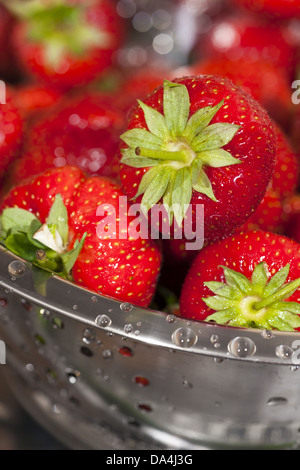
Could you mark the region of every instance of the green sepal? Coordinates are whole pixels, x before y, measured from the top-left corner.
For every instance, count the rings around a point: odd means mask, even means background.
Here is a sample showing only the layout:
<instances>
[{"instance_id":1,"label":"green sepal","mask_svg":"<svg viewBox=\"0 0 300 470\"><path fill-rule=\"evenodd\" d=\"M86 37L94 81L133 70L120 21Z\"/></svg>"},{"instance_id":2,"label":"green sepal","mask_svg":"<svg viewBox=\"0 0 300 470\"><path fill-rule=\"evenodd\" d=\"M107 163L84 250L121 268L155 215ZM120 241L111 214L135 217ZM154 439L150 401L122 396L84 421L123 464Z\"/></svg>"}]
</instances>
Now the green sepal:
<instances>
[{"instance_id":1,"label":"green sepal","mask_svg":"<svg viewBox=\"0 0 300 470\"><path fill-rule=\"evenodd\" d=\"M237 132L240 126L228 123L216 123L208 126L199 134L193 139L192 144L193 149L196 153L220 148L228 144L233 138Z\"/></svg>"},{"instance_id":2,"label":"green sepal","mask_svg":"<svg viewBox=\"0 0 300 470\"><path fill-rule=\"evenodd\" d=\"M49 227L52 226L57 230L61 237L65 246L68 241L68 213L62 197L60 194L57 194L48 216L47 220L47 224Z\"/></svg>"},{"instance_id":3,"label":"green sepal","mask_svg":"<svg viewBox=\"0 0 300 470\"><path fill-rule=\"evenodd\" d=\"M152 134L160 138L161 142L163 138L168 138L169 132L165 116L156 110L145 104L141 100L137 100L139 104L143 111L146 123L149 130Z\"/></svg>"},{"instance_id":4,"label":"green sepal","mask_svg":"<svg viewBox=\"0 0 300 470\"><path fill-rule=\"evenodd\" d=\"M300 305L296 302L286 301L300 286L300 278L286 283L289 273L290 267L289 263L271 277L265 262L261 262L256 265L252 273L251 280L242 274L227 267L223 267L225 279L225 283L214 281L203 283L216 295L201 299L211 309L217 311L207 316L206 321L213 321L220 324L226 324L237 327L268 329L276 329L282 331L293 331L297 328L300 328Z\"/></svg>"},{"instance_id":5,"label":"green sepal","mask_svg":"<svg viewBox=\"0 0 300 470\"><path fill-rule=\"evenodd\" d=\"M164 80L164 101L163 106L167 127L172 137L182 136L185 130L189 116L190 104L189 94L187 88L183 85Z\"/></svg>"},{"instance_id":6,"label":"green sepal","mask_svg":"<svg viewBox=\"0 0 300 470\"><path fill-rule=\"evenodd\" d=\"M64 272L70 273L71 272L76 261L81 251L87 235L85 232L80 241L76 240L75 244L73 249L69 251L62 254L61 255L62 265L63 263L64 268Z\"/></svg>"},{"instance_id":7,"label":"green sepal","mask_svg":"<svg viewBox=\"0 0 300 470\"><path fill-rule=\"evenodd\" d=\"M4 239L10 231L14 229L18 229L21 227L26 232L30 226L32 222L38 220L35 215L28 211L20 208L7 208L3 210L3 211L0 217L0 229L1 235Z\"/></svg>"},{"instance_id":8,"label":"green sepal","mask_svg":"<svg viewBox=\"0 0 300 470\"><path fill-rule=\"evenodd\" d=\"M183 133L183 137L184 137L190 141L193 141L194 137L198 135L202 130L206 128L214 117L224 104L224 99L221 102L214 106L206 106L208 107L198 109L190 118L185 129Z\"/></svg>"}]
</instances>

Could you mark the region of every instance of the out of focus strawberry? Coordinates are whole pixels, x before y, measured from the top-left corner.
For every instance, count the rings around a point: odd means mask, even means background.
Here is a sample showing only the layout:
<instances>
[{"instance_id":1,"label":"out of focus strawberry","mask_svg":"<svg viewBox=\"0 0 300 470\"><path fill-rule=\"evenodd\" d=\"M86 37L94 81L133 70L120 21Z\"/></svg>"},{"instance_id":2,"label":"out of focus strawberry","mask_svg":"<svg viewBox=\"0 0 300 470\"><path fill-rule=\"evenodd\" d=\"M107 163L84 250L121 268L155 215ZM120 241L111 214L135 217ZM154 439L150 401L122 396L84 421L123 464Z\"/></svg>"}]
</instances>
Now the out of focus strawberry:
<instances>
[{"instance_id":1,"label":"out of focus strawberry","mask_svg":"<svg viewBox=\"0 0 300 470\"><path fill-rule=\"evenodd\" d=\"M182 68L181 73L189 74L214 74L225 77L233 81L237 86L241 87L262 105L269 113L271 117L285 129L289 129L296 110L291 98L291 87L285 73L283 73L281 68L269 61L261 58L257 58L254 63L247 58L230 59L226 57L220 57L200 61L187 68Z\"/></svg>"},{"instance_id":2,"label":"out of focus strawberry","mask_svg":"<svg viewBox=\"0 0 300 470\"><path fill-rule=\"evenodd\" d=\"M112 63L114 53L121 44L124 37L124 26L122 18L117 14L115 3L108 0L49 0L45 2L41 0L29 0L25 2L17 0L9 0L6 6L16 13L18 21L14 30L14 44L22 67L30 77L35 77L47 83L51 83L64 90L88 83L109 67Z\"/></svg>"},{"instance_id":3,"label":"out of focus strawberry","mask_svg":"<svg viewBox=\"0 0 300 470\"><path fill-rule=\"evenodd\" d=\"M111 97L98 93L91 93L77 96L62 100L60 104L52 109L43 119L38 121L27 134L22 156L15 164L12 173L13 183L15 184L32 175L41 173L49 168L62 167L68 164L75 165L90 174L110 176L116 176L118 172L114 160L119 147L119 137L124 125L124 117L122 112L113 105Z\"/></svg>"}]
</instances>

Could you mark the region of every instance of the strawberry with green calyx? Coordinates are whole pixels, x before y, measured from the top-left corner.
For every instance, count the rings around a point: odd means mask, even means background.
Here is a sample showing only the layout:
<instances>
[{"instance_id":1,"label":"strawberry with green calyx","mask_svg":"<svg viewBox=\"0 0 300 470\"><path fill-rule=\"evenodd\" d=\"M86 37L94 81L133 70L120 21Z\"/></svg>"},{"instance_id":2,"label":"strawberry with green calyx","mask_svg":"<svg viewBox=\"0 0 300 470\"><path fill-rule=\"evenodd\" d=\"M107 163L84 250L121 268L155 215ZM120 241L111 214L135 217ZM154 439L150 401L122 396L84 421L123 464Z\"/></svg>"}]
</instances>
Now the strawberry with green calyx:
<instances>
[{"instance_id":1,"label":"strawberry with green calyx","mask_svg":"<svg viewBox=\"0 0 300 470\"><path fill-rule=\"evenodd\" d=\"M181 294L180 303L181 315L187 318L214 322L230 326L291 331L300 328L300 245L290 239L283 236L261 231L253 231L238 234L209 246L200 253L195 260L185 280Z\"/></svg>"},{"instance_id":2,"label":"strawberry with green calyx","mask_svg":"<svg viewBox=\"0 0 300 470\"><path fill-rule=\"evenodd\" d=\"M39 0L30 0L25 2L18 0L11 0L4 3L16 16L18 21L14 31L14 42L18 57L23 68L29 75L53 84L63 89L69 89L75 86L86 84L95 78L111 65L114 53L120 45L124 34L124 25L111 1L103 0L84 0L75 2L70 0L50 0L46 2Z\"/></svg>"},{"instance_id":3,"label":"strawberry with green calyx","mask_svg":"<svg viewBox=\"0 0 300 470\"><path fill-rule=\"evenodd\" d=\"M141 203L141 209L150 216L155 207L162 204L169 218L170 225L181 227L188 207L192 206L192 212L194 217L197 204L204 204L204 231L206 240L213 241L230 234L237 227L243 224L260 203L271 177L274 165L274 132L268 115L255 101L228 80L212 76L191 76L165 82L133 110L126 131L121 136L123 143L120 173L123 190L131 199Z\"/></svg>"},{"instance_id":4,"label":"strawberry with green calyx","mask_svg":"<svg viewBox=\"0 0 300 470\"><path fill-rule=\"evenodd\" d=\"M38 218L31 212L17 207L4 209L0 217L1 243L9 250L24 259L32 263L37 266L66 278L71 279L70 274L74 264L82 248L86 235L86 233L71 251L68 248L69 241L68 224L68 212L59 193L55 199L46 222L43 225Z\"/></svg>"},{"instance_id":5,"label":"strawberry with green calyx","mask_svg":"<svg viewBox=\"0 0 300 470\"><path fill-rule=\"evenodd\" d=\"M14 185L33 175L43 173L47 168L60 167L67 165L75 165L91 175L102 175L116 177L118 173L117 156L119 145L119 138L124 126L124 115L112 101L112 97L96 91L83 94L79 93L74 96L68 96L63 98L53 107L27 130L24 143L23 151L19 159L15 161L11 173L11 179Z\"/></svg>"},{"instance_id":6,"label":"strawberry with green calyx","mask_svg":"<svg viewBox=\"0 0 300 470\"><path fill-rule=\"evenodd\" d=\"M79 168L66 165L65 167L49 170L10 190L1 203L0 210L1 235L4 246L21 257L44 269L49 273L54 273L67 278L94 292L133 303L145 307L149 306L155 291L161 264L161 253L154 241L140 238L138 230L129 230L131 221L135 222L135 217L129 214L130 206L119 184L108 178L102 177L86 177ZM112 217L108 221L108 212ZM109 228L115 224L115 230Z\"/></svg>"}]
</instances>

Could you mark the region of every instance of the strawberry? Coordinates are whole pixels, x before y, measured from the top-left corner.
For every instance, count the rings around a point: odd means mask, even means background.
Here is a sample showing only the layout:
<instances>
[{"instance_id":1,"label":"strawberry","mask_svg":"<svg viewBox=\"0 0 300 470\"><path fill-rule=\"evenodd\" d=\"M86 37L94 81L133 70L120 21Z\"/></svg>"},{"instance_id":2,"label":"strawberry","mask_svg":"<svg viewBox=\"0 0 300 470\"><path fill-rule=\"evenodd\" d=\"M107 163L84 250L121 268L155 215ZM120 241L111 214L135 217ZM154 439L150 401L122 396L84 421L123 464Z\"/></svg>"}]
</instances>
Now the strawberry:
<instances>
[{"instance_id":1,"label":"strawberry","mask_svg":"<svg viewBox=\"0 0 300 470\"><path fill-rule=\"evenodd\" d=\"M32 125L32 121L40 118L41 114L47 112L62 99L61 93L56 89L36 83L24 84L20 84L14 88L14 98L24 121L26 121L26 125Z\"/></svg>"},{"instance_id":2,"label":"strawberry","mask_svg":"<svg viewBox=\"0 0 300 470\"><path fill-rule=\"evenodd\" d=\"M46 2L39 0L29 0L25 6L23 1L13 0L6 4L16 15L18 19L14 32L15 49L23 69L31 77L36 77L44 82L53 84L63 90L88 83L108 68L112 64L114 54L122 42L124 35L124 25L122 19L117 13L113 2L106 0L83 0L75 2L71 0L50 0Z\"/></svg>"},{"instance_id":3,"label":"strawberry","mask_svg":"<svg viewBox=\"0 0 300 470\"><path fill-rule=\"evenodd\" d=\"M282 74L286 74L289 79L294 79L297 62L297 51L295 45L290 39L285 26L279 23L264 21L259 17L239 13L229 14L216 21L205 35L202 34L194 46L193 57L193 61L204 58L210 60L215 60L219 58L226 58L230 60L246 60L251 62L255 71L256 62L261 60L272 63L280 70Z\"/></svg>"},{"instance_id":4,"label":"strawberry","mask_svg":"<svg viewBox=\"0 0 300 470\"><path fill-rule=\"evenodd\" d=\"M124 197L120 186L103 178L89 178L80 188L73 206L73 211L71 215L71 228L76 234L75 240L81 237L84 232L88 233L86 243L73 268L73 275L75 282L106 295L144 306L149 305L154 293L161 262L159 250L153 241L139 238L130 240L128 236L124 238L117 235L121 231L118 219L121 210L128 214L129 206L125 202L123 209L119 208L120 197ZM97 234L97 225L100 219L96 209L103 203L104 212L108 214L110 210L115 210L117 217L117 222L110 235L104 233L101 239ZM128 228L132 219L129 217Z\"/></svg>"},{"instance_id":5,"label":"strawberry","mask_svg":"<svg viewBox=\"0 0 300 470\"><path fill-rule=\"evenodd\" d=\"M297 191L299 182L299 159L295 151L290 139L282 129L278 126L274 125L274 129L276 140L276 156L274 170L270 186L279 196L282 201L292 196Z\"/></svg>"},{"instance_id":6,"label":"strawberry","mask_svg":"<svg viewBox=\"0 0 300 470\"><path fill-rule=\"evenodd\" d=\"M300 298L299 294L300 278L300 245L284 236L261 231L253 231L238 234L206 247L196 258L185 280L180 297L180 312L183 317L204 321L212 321L221 324L245 328L275 329L285 331L292 331L300 327Z\"/></svg>"},{"instance_id":7,"label":"strawberry","mask_svg":"<svg viewBox=\"0 0 300 470\"><path fill-rule=\"evenodd\" d=\"M197 210L204 206L204 242L217 240L231 233L246 221L258 206L264 195L272 174L275 156L273 128L267 113L242 90L226 79L212 76L194 76L177 79L172 82L167 81L134 109L125 132L121 137L123 143L120 173L123 190L130 198L141 204L141 210L149 219L153 217L151 224L161 209L169 223L160 224L159 228L164 232L178 233L183 227L186 238L186 229L194 232L197 224Z\"/></svg>"},{"instance_id":8,"label":"strawberry","mask_svg":"<svg viewBox=\"0 0 300 470\"><path fill-rule=\"evenodd\" d=\"M23 135L23 120L19 110L14 100L11 90L6 87L5 95L5 100L0 105L0 179L3 177L9 166L17 155L20 149Z\"/></svg>"},{"instance_id":9,"label":"strawberry","mask_svg":"<svg viewBox=\"0 0 300 470\"><path fill-rule=\"evenodd\" d=\"M233 0L233 3L237 4L240 7L244 8L249 11L265 15L268 17L270 16L282 18L287 18L300 17L300 6L298 0L237 0Z\"/></svg>"},{"instance_id":10,"label":"strawberry","mask_svg":"<svg viewBox=\"0 0 300 470\"><path fill-rule=\"evenodd\" d=\"M78 167L66 166L62 168L48 170L16 187L9 192L1 203L0 214L1 242L11 251L45 270L75 282L92 291L121 300L131 302L141 306L149 306L155 290L161 262L160 250L153 241L132 236L130 226L133 216L129 217L129 206L120 186L112 180L104 177L86 177ZM112 222L106 222L109 210L115 216ZM116 225L115 231L109 228L114 221ZM123 217L125 221L121 228L119 220Z\"/></svg>"},{"instance_id":11,"label":"strawberry","mask_svg":"<svg viewBox=\"0 0 300 470\"><path fill-rule=\"evenodd\" d=\"M48 114L37 122L27 133L21 158L15 164L12 173L13 183L17 184L31 175L38 174L50 168L63 166L67 164L76 165L90 174L110 176L116 176L118 171L114 167L114 158L118 151L119 145L119 137L124 125L124 118L122 113L111 103L110 98L99 93L91 93L84 95L80 94L70 98L62 99L58 105L50 109Z\"/></svg>"},{"instance_id":12,"label":"strawberry","mask_svg":"<svg viewBox=\"0 0 300 470\"><path fill-rule=\"evenodd\" d=\"M264 231L282 234L285 232L286 226L286 217L283 206L283 203L277 192L270 188L268 188L265 195L262 200L258 208L250 217L247 221L238 231L245 231L262 230Z\"/></svg>"},{"instance_id":13,"label":"strawberry","mask_svg":"<svg viewBox=\"0 0 300 470\"><path fill-rule=\"evenodd\" d=\"M234 82L237 86L241 87L262 105L268 112L273 119L288 131L295 113L295 107L291 99L291 89L289 81L282 69L270 61L260 58L255 60L255 66L249 58L231 59L225 57L221 57L217 59L213 58L200 61L185 69L184 72L190 74L213 74L222 76L227 78ZM270 84L272 84L272 93L270 93Z\"/></svg>"},{"instance_id":14,"label":"strawberry","mask_svg":"<svg viewBox=\"0 0 300 470\"><path fill-rule=\"evenodd\" d=\"M285 216L286 220L285 229L285 234L300 244L300 195L297 191L296 193L285 199L283 205L283 209Z\"/></svg>"}]
</instances>

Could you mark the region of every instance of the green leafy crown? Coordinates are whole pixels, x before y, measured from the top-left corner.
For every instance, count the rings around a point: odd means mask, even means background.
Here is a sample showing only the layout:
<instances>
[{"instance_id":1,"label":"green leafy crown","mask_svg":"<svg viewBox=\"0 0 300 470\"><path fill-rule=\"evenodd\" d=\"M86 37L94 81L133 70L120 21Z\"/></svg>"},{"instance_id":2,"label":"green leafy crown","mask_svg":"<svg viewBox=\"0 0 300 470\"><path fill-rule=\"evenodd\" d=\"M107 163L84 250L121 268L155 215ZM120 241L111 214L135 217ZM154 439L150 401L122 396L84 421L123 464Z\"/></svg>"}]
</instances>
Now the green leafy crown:
<instances>
[{"instance_id":1,"label":"green leafy crown","mask_svg":"<svg viewBox=\"0 0 300 470\"><path fill-rule=\"evenodd\" d=\"M141 180L135 199L143 194L141 208L146 213L161 200L168 211L170 223L175 219L178 225L181 226L187 208L190 203L193 190L208 196L211 200L216 201L211 183L205 171L205 167L222 167L242 163L227 151L222 148L232 140L240 126L229 123L210 123L214 117L224 104L224 100L214 106L202 107L190 116L190 98L186 85L170 82L165 79L163 87L163 114L139 100L137 101L142 109L148 129L133 128L122 134L121 138L127 146L123 151L121 162L126 165L136 168L149 168Z\"/></svg>"},{"instance_id":2,"label":"green leafy crown","mask_svg":"<svg viewBox=\"0 0 300 470\"><path fill-rule=\"evenodd\" d=\"M85 19L85 9L92 2L88 0L84 3L73 4L64 0L49 0L46 2L42 0L3 0L8 9L19 18L26 21L27 25L27 34L30 41L36 42L44 48L44 59L47 64L55 68L61 65L66 54L70 54L74 56L82 56L88 48L97 47L105 49L109 47L112 39L109 33L88 23Z\"/></svg>"},{"instance_id":3,"label":"green leafy crown","mask_svg":"<svg viewBox=\"0 0 300 470\"><path fill-rule=\"evenodd\" d=\"M296 302L291 302L283 299L288 299L300 286L300 279L296 279L286 284L290 269L289 263L270 277L268 267L263 261L254 268L251 280L250 280L242 274L223 266L225 279L225 283L212 281L204 283L215 295L202 299L208 307L216 312L207 317L206 321L213 321L219 324L225 324L238 327L246 327L264 329L274 329L282 331L292 331L300 327L300 304Z\"/></svg>"},{"instance_id":4,"label":"green leafy crown","mask_svg":"<svg viewBox=\"0 0 300 470\"><path fill-rule=\"evenodd\" d=\"M71 271L85 241L86 235L85 233L80 241L76 241L72 250L68 251L68 241L69 235L67 210L59 193L55 199L47 219L47 223L43 224L30 212L17 207L4 209L0 217L0 243L13 253L41 268L45 270L71 280Z\"/></svg>"}]
</instances>

